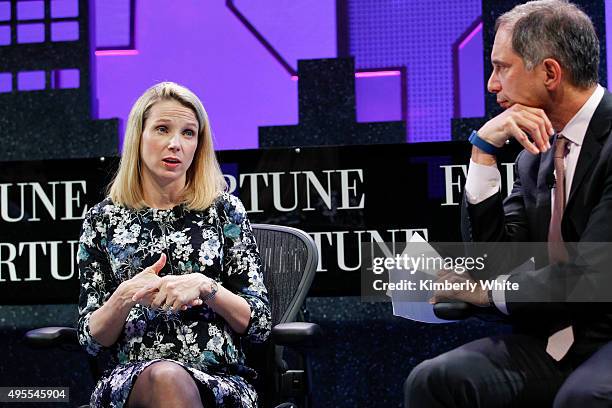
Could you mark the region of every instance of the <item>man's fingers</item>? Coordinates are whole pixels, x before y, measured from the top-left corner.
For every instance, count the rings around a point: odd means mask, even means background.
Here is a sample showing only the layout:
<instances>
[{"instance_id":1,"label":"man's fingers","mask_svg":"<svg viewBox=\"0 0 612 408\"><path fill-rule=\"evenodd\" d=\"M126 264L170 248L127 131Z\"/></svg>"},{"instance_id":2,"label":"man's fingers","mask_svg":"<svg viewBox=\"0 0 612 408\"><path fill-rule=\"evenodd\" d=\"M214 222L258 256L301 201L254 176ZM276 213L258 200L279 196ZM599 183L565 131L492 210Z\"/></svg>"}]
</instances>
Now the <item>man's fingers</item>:
<instances>
[{"instance_id":1,"label":"man's fingers","mask_svg":"<svg viewBox=\"0 0 612 408\"><path fill-rule=\"evenodd\" d=\"M464 301L468 302L470 301L468 292L464 291L444 290L435 291L433 295L429 300L429 303L432 304L443 302L458 301Z\"/></svg>"},{"instance_id":2,"label":"man's fingers","mask_svg":"<svg viewBox=\"0 0 612 408\"><path fill-rule=\"evenodd\" d=\"M538 148L532 143L524 132L520 129L516 123L511 123L509 131L514 138L526 149L530 152L534 154L539 154L540 152Z\"/></svg>"},{"instance_id":3,"label":"man's fingers","mask_svg":"<svg viewBox=\"0 0 612 408\"><path fill-rule=\"evenodd\" d=\"M540 151L543 152L550 148L549 138L554 134L554 129L550 120L542 109L530 107L524 105L516 104L511 108L510 117L521 129L529 134Z\"/></svg>"},{"instance_id":4,"label":"man's fingers","mask_svg":"<svg viewBox=\"0 0 612 408\"><path fill-rule=\"evenodd\" d=\"M546 122L542 117L536 114L526 111L527 119L531 122L530 126L537 126L537 133L526 129L528 133L532 136L532 140L540 150L542 153L550 148L549 140L550 136L548 133Z\"/></svg>"},{"instance_id":5,"label":"man's fingers","mask_svg":"<svg viewBox=\"0 0 612 408\"><path fill-rule=\"evenodd\" d=\"M509 137L513 137L519 141L527 150L534 154L542 153L550 149L550 136L554 135L554 130L550 121L545 112L541 109L518 104L514 104L503 113L492 119L478 130L478 134L486 141L498 147L502 147Z\"/></svg>"},{"instance_id":6,"label":"man's fingers","mask_svg":"<svg viewBox=\"0 0 612 408\"><path fill-rule=\"evenodd\" d=\"M542 118L545 124L546 132L546 133L549 137L553 135L555 131L550 120L542 109L529 107L523 105L524 108L529 112Z\"/></svg>"},{"instance_id":7,"label":"man's fingers","mask_svg":"<svg viewBox=\"0 0 612 408\"><path fill-rule=\"evenodd\" d=\"M445 269L441 269L437 271L436 275L438 279L444 278L455 272L453 270Z\"/></svg>"},{"instance_id":8,"label":"man's fingers","mask_svg":"<svg viewBox=\"0 0 612 408\"><path fill-rule=\"evenodd\" d=\"M546 145L544 141L544 137L541 133L541 130L538 122L541 122L541 118L524 111L518 113L513 117L514 121L519 128L526 134L530 136L532 143L538 148L538 153L546 150Z\"/></svg>"},{"instance_id":9,"label":"man's fingers","mask_svg":"<svg viewBox=\"0 0 612 408\"><path fill-rule=\"evenodd\" d=\"M433 296L429 299L429 304L434 304L446 301L454 301L459 300L455 297L454 299L451 294L446 291L436 291Z\"/></svg>"},{"instance_id":10,"label":"man's fingers","mask_svg":"<svg viewBox=\"0 0 612 408\"><path fill-rule=\"evenodd\" d=\"M436 283L440 282L450 282L448 283L463 282L467 280L467 279L454 273L451 273L444 276L440 276L436 281Z\"/></svg>"}]
</instances>

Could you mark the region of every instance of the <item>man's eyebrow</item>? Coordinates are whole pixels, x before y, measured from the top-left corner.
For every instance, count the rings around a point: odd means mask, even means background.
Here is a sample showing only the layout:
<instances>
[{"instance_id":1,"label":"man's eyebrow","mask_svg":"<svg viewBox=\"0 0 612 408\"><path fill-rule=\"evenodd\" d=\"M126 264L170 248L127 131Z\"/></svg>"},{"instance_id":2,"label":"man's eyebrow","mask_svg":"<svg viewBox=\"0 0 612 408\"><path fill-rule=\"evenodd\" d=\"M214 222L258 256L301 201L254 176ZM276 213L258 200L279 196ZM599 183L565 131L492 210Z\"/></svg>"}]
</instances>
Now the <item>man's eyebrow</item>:
<instances>
[{"instance_id":1,"label":"man's eyebrow","mask_svg":"<svg viewBox=\"0 0 612 408\"><path fill-rule=\"evenodd\" d=\"M494 65L508 66L509 65L505 62L498 59L492 59L491 62Z\"/></svg>"}]
</instances>

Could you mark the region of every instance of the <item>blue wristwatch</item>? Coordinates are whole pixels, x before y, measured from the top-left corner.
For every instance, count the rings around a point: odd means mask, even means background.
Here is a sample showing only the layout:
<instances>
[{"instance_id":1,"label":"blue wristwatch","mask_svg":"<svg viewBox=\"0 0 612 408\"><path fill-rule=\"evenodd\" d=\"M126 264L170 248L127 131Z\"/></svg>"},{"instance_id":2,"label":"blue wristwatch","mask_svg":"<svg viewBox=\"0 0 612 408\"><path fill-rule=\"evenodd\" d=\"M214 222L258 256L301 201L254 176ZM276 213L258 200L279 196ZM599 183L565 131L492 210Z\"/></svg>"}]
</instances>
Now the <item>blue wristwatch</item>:
<instances>
[{"instance_id":1,"label":"blue wristwatch","mask_svg":"<svg viewBox=\"0 0 612 408\"><path fill-rule=\"evenodd\" d=\"M497 155L501 150L501 149L482 139L481 139L476 131L473 131L468 139L471 144L477 147L487 153L493 155Z\"/></svg>"}]
</instances>

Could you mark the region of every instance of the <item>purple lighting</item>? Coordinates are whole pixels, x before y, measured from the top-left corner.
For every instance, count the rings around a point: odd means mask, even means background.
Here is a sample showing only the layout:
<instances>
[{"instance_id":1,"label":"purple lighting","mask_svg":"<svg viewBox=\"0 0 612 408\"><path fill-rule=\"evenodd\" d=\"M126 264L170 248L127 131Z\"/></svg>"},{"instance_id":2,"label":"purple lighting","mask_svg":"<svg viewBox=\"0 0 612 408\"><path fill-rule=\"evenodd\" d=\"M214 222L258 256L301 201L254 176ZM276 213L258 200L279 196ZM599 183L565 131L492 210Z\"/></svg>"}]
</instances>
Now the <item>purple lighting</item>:
<instances>
[{"instance_id":1,"label":"purple lighting","mask_svg":"<svg viewBox=\"0 0 612 408\"><path fill-rule=\"evenodd\" d=\"M45 89L45 71L25 71L18 73L18 90L23 91L30 91L41 90Z\"/></svg>"},{"instance_id":2,"label":"purple lighting","mask_svg":"<svg viewBox=\"0 0 612 408\"><path fill-rule=\"evenodd\" d=\"M52 41L75 41L79 39L79 27L78 22L74 21L68 21L64 22L56 22L51 24L51 37Z\"/></svg>"},{"instance_id":3,"label":"purple lighting","mask_svg":"<svg viewBox=\"0 0 612 408\"><path fill-rule=\"evenodd\" d=\"M39 43L44 42L45 38L44 24L17 24L17 39L18 43Z\"/></svg>"},{"instance_id":4,"label":"purple lighting","mask_svg":"<svg viewBox=\"0 0 612 408\"><path fill-rule=\"evenodd\" d=\"M0 73L0 93L12 92L12 74L10 73Z\"/></svg>"},{"instance_id":5,"label":"purple lighting","mask_svg":"<svg viewBox=\"0 0 612 408\"><path fill-rule=\"evenodd\" d=\"M6 21L11 19L11 10L10 3L6 2L0 2L0 21Z\"/></svg>"},{"instance_id":6,"label":"purple lighting","mask_svg":"<svg viewBox=\"0 0 612 408\"><path fill-rule=\"evenodd\" d=\"M17 16L18 20L25 20L40 19L44 18L44 2L39 0L40 1L18 2L17 5Z\"/></svg>"},{"instance_id":7,"label":"purple lighting","mask_svg":"<svg viewBox=\"0 0 612 408\"><path fill-rule=\"evenodd\" d=\"M466 38L462 40L458 47L460 49L464 48L466 44L468 44L473 38L475 36L482 30L483 26L482 20L474 29L470 34L466 36Z\"/></svg>"},{"instance_id":8,"label":"purple lighting","mask_svg":"<svg viewBox=\"0 0 612 408\"><path fill-rule=\"evenodd\" d=\"M11 43L11 35L10 26L0 26L0 46L10 45Z\"/></svg>"},{"instance_id":9,"label":"purple lighting","mask_svg":"<svg viewBox=\"0 0 612 408\"><path fill-rule=\"evenodd\" d=\"M80 74L78 69L63 69L61 70L56 70L52 71L51 80L51 88L56 89L60 89L79 88L80 84Z\"/></svg>"},{"instance_id":10,"label":"purple lighting","mask_svg":"<svg viewBox=\"0 0 612 408\"><path fill-rule=\"evenodd\" d=\"M485 113L484 101L485 97L484 93L485 85L483 59L483 33L482 29L483 25L481 18L477 18L465 31L457 40L453 47L454 94L454 111L453 113L455 117L482 117Z\"/></svg>"},{"instance_id":11,"label":"purple lighting","mask_svg":"<svg viewBox=\"0 0 612 408\"><path fill-rule=\"evenodd\" d=\"M51 5L51 17L55 18L78 17L78 0L52 0Z\"/></svg>"},{"instance_id":12,"label":"purple lighting","mask_svg":"<svg viewBox=\"0 0 612 408\"><path fill-rule=\"evenodd\" d=\"M258 2L239 0L228 0L226 4L228 8L269 53L272 57L276 59L290 75L296 75L297 61L301 59L326 58L333 58L337 57L336 24L336 0L305 0L297 2L289 0L279 0L274 3L274 7L262 7Z\"/></svg>"},{"instance_id":13,"label":"purple lighting","mask_svg":"<svg viewBox=\"0 0 612 408\"><path fill-rule=\"evenodd\" d=\"M101 50L132 49L136 48L134 43L135 29L134 23L136 4L136 0L101 0L95 1L95 17L96 21L95 28L95 32L96 48Z\"/></svg>"},{"instance_id":14,"label":"purple lighting","mask_svg":"<svg viewBox=\"0 0 612 408\"><path fill-rule=\"evenodd\" d=\"M96 92L98 99L98 118L120 118L123 129L133 103L148 87L161 81L174 81L186 86L200 97L210 116L217 149L258 148L258 126L298 123L297 85L283 68L244 26L228 8L225 1L184 1L179 8L173 0L135 1L134 26L134 46L125 51L122 46L108 47L120 53L106 54L107 49L96 52ZM174 22L170 29L159 29L168 26L170 20Z\"/></svg>"},{"instance_id":15,"label":"purple lighting","mask_svg":"<svg viewBox=\"0 0 612 408\"><path fill-rule=\"evenodd\" d=\"M453 54L449 45L454 43L469 26L471 32L475 27L469 25L482 14L482 0L442 1L420 0L352 0L345 3L348 17L349 40L347 54L355 57L355 65L358 71L377 69L381 67L405 67L405 89L407 141L412 142L449 140L451 136L451 119L454 110L453 73Z\"/></svg>"},{"instance_id":16,"label":"purple lighting","mask_svg":"<svg viewBox=\"0 0 612 408\"><path fill-rule=\"evenodd\" d=\"M377 77L396 76L400 76L402 72L395 70L393 71L374 71L356 72L355 75L356 78Z\"/></svg>"},{"instance_id":17,"label":"purple lighting","mask_svg":"<svg viewBox=\"0 0 612 408\"><path fill-rule=\"evenodd\" d=\"M400 121L406 119L404 93L405 84L403 72L389 69L385 71L364 71L355 73L355 87L356 117L357 121L362 123L369 122Z\"/></svg>"},{"instance_id":18,"label":"purple lighting","mask_svg":"<svg viewBox=\"0 0 612 408\"><path fill-rule=\"evenodd\" d=\"M395 70L391 71L372 71L356 72L355 75L356 78L379 77L396 76L400 76L402 72ZM291 80L296 81L299 79L299 76L293 75L292 77L291 75Z\"/></svg>"},{"instance_id":19,"label":"purple lighting","mask_svg":"<svg viewBox=\"0 0 612 408\"><path fill-rule=\"evenodd\" d=\"M133 49L135 50L101 50L95 51L95 55L98 56L132 56L137 55L139 54L138 50Z\"/></svg>"}]
</instances>

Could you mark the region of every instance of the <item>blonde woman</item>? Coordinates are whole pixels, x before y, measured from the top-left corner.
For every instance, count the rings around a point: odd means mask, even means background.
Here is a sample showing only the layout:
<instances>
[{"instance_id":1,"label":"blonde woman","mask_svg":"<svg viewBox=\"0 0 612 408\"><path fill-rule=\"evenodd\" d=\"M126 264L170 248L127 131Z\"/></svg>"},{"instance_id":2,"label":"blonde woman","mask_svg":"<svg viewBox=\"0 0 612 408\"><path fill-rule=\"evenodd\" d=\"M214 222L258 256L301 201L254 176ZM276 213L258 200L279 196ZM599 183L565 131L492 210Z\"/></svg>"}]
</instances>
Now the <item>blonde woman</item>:
<instances>
[{"instance_id":1,"label":"blonde woman","mask_svg":"<svg viewBox=\"0 0 612 408\"><path fill-rule=\"evenodd\" d=\"M107 198L89 210L83 225L78 256L81 284L79 307L79 342L94 356L103 348L110 348L116 364L96 385L91 400L92 407L169 407L253 407L257 405L257 395L249 381L254 375L253 370L245 366L239 339L243 337L255 342L263 342L270 333L270 313L267 294L260 271L260 260L253 234L243 206L237 198L224 192L225 183L214 153L208 117L199 99L189 90L174 83L164 82L151 87L136 102L129 116L121 161Z\"/></svg>"}]
</instances>

